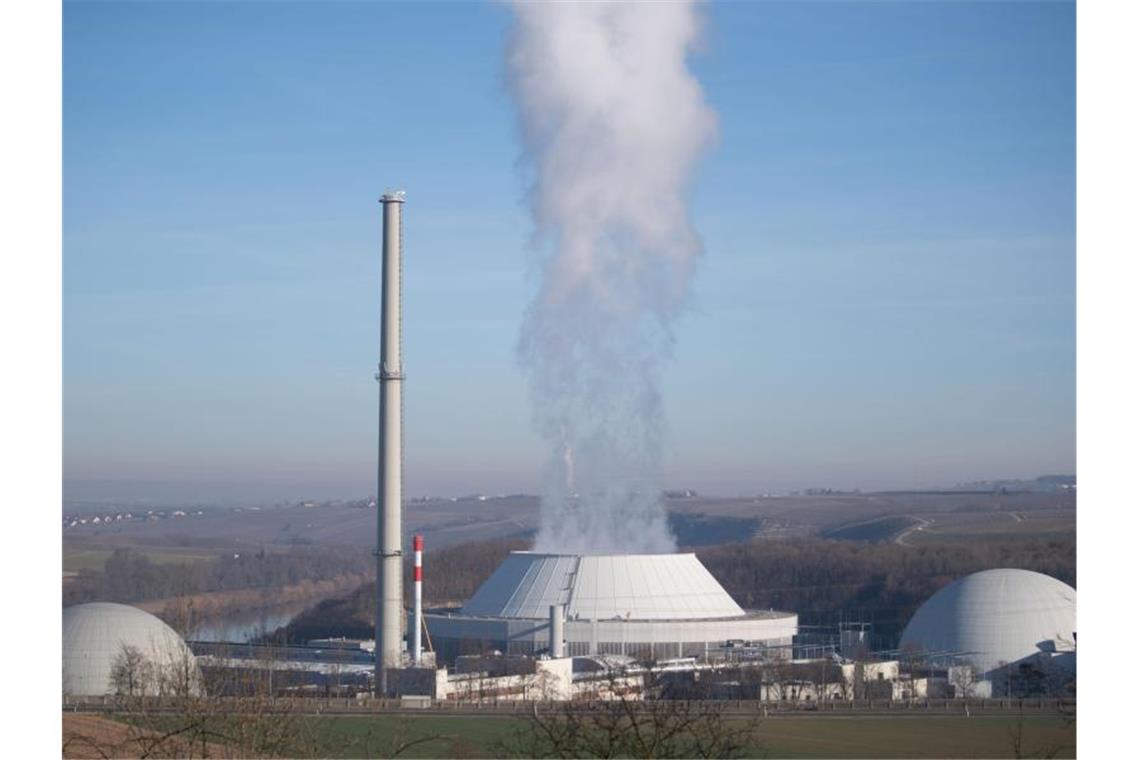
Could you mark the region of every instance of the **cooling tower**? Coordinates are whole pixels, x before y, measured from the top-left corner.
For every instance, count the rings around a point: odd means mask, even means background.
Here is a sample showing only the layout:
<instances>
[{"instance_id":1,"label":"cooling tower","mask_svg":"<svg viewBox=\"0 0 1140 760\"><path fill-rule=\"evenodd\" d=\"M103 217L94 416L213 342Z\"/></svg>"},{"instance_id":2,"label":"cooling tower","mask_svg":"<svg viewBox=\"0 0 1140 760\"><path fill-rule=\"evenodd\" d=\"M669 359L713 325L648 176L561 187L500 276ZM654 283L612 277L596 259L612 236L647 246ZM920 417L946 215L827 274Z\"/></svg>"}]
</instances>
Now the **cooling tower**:
<instances>
[{"instance_id":1,"label":"cooling tower","mask_svg":"<svg viewBox=\"0 0 1140 760\"><path fill-rule=\"evenodd\" d=\"M495 649L510 654L538 654L550 649L553 606L560 606L564 614L563 633L565 655L576 656L612 654L654 659L704 655L728 642L748 642L788 655L799 622L795 613L743 610L693 554L579 555L513 552L461 608L430 610L425 616L433 643L446 661L461 653Z\"/></svg>"}]
</instances>

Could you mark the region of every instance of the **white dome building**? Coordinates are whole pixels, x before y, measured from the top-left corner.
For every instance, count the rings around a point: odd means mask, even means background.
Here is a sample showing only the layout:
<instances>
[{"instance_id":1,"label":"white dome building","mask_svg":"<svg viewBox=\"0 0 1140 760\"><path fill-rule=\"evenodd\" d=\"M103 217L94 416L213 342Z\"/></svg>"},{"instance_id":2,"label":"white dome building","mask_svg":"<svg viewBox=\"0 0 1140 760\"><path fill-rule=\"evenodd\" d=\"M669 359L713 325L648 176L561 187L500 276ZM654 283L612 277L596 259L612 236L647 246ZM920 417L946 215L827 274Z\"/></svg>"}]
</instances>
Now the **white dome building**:
<instances>
[{"instance_id":1,"label":"white dome building","mask_svg":"<svg viewBox=\"0 0 1140 760\"><path fill-rule=\"evenodd\" d=\"M97 696L131 690L136 694L202 694L201 674L192 652L177 632L157 617L135 607L112 603L90 603L64 608L62 619L63 694L79 696ZM119 685L112 673L119 664Z\"/></svg>"},{"instance_id":2,"label":"white dome building","mask_svg":"<svg viewBox=\"0 0 1140 760\"><path fill-rule=\"evenodd\" d=\"M1040 656L1066 665L1074 660L1076 631L1076 590L1064 583L1045 574L1019 569L995 569L976 573L959 579L937 592L918 609L902 634L899 647L919 650L935 657L958 658L972 665L980 678L992 678L1000 668Z\"/></svg>"},{"instance_id":3,"label":"white dome building","mask_svg":"<svg viewBox=\"0 0 1140 760\"><path fill-rule=\"evenodd\" d=\"M459 654L495 649L508 654L538 654L551 648L551 606L561 609L566 656L623 655L654 659L701 655L730 641L744 641L775 648L788 657L799 619L794 613L742 610L693 554L615 555L568 555L513 551L461 609L428 611L425 616L432 643L447 661Z\"/></svg>"}]
</instances>

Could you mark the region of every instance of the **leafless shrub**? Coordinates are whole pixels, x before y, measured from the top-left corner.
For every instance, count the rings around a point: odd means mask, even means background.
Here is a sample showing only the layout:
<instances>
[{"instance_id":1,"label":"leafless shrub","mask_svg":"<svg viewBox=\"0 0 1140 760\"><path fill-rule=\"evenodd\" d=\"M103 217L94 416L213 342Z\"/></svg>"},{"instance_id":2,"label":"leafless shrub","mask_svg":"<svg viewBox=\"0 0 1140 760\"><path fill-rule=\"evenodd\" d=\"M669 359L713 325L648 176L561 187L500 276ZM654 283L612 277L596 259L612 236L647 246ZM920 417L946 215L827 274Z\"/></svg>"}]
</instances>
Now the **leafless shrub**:
<instances>
[{"instance_id":1,"label":"leafless shrub","mask_svg":"<svg viewBox=\"0 0 1140 760\"><path fill-rule=\"evenodd\" d=\"M744 716L728 715L722 703L714 701L641 699L645 691L627 689L631 674L611 672L606 699L572 700L555 703L535 703L529 713L520 719L515 731L497 747L501 755L516 757L594 758L732 758L758 755L761 745L759 734L760 714Z\"/></svg>"},{"instance_id":2,"label":"leafless shrub","mask_svg":"<svg viewBox=\"0 0 1140 760\"><path fill-rule=\"evenodd\" d=\"M116 695L128 697L141 696L151 689L155 678L154 666L136 646L124 645L112 664L111 677L111 685Z\"/></svg>"},{"instance_id":3,"label":"leafless shrub","mask_svg":"<svg viewBox=\"0 0 1140 760\"><path fill-rule=\"evenodd\" d=\"M121 732L78 733L65 738L65 753L103 757L178 758L219 757L311 757L320 755L316 721L307 718L300 700L278 698L265 671L272 672L275 662L267 659L262 667L231 673L229 685L235 687L237 696L208 696L201 688L192 654L187 651L180 662L156 665L128 646L116 662L115 680L122 683L116 717L124 727ZM140 673L147 673L155 690L138 689Z\"/></svg>"},{"instance_id":4,"label":"leafless shrub","mask_svg":"<svg viewBox=\"0 0 1140 760\"><path fill-rule=\"evenodd\" d=\"M1025 715L1019 711L1017 721L1006 730L1013 758L1039 758L1048 759L1057 757L1066 747L1061 744L1050 744L1034 748L1028 746L1026 734Z\"/></svg>"}]
</instances>

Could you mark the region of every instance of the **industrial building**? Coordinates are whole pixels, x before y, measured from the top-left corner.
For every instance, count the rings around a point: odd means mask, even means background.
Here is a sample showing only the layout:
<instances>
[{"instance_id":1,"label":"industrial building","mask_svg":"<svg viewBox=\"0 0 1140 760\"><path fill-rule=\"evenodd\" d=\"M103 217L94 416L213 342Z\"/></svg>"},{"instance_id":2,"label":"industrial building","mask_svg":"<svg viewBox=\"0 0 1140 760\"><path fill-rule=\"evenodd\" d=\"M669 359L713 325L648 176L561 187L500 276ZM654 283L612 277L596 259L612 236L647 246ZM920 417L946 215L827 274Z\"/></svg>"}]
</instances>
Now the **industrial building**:
<instances>
[{"instance_id":1,"label":"industrial building","mask_svg":"<svg viewBox=\"0 0 1140 760\"><path fill-rule=\"evenodd\" d=\"M457 694L473 678L470 673L447 672L462 654L533 658L530 675L543 681L573 682L591 679L572 664L619 658L628 664L687 660L691 672L736 661L764 671L773 663L792 663L799 618L793 612L743 610L693 554L601 555L513 552L463 606L422 611L422 539L415 540L414 606L407 621L408 653L403 640L402 566L404 561L402 467L402 290L404 193L392 192L383 195L382 298L380 363L376 377L380 382L375 675L373 683L377 695L409 693L404 687L428 675L427 692ZM869 679L864 672L870 665L851 661L852 641L840 642L841 657L811 660L810 671L821 673L815 699L882 691L890 698L914 698L920 691L967 694L967 686L1005 664L1045 659L1059 665L1075 658L1075 590L1047 576L1016 570L996 570L969 576L940 591L919 610L905 632L902 645L925 653L923 676L910 663L907 678L880 668ZM476 682L496 677L511 679L512 689L532 690L531 680L518 673L495 676L481 670ZM432 658L423 656L421 634L426 630ZM805 682L790 673L780 680ZM773 698L767 686L761 698ZM554 693L569 694L563 685ZM780 686L779 699L789 698Z\"/></svg>"},{"instance_id":2,"label":"industrial building","mask_svg":"<svg viewBox=\"0 0 1140 760\"><path fill-rule=\"evenodd\" d=\"M798 621L794 613L742 610L692 554L586 556L514 552L460 609L421 611L422 543L416 538L415 603L408 625L410 652L404 652L402 581L404 554L402 526L402 399L403 387L402 340L403 192L389 192L382 195L381 339L379 368L380 396L376 561L377 565L375 688L378 695L393 694L398 672L408 664L423 665L421 632L425 627L438 662L451 663L460 654L500 651L508 654L545 655L553 659L583 655L613 655L655 659L706 655L729 642L741 642L770 651L772 657L789 657Z\"/></svg>"},{"instance_id":3,"label":"industrial building","mask_svg":"<svg viewBox=\"0 0 1140 760\"><path fill-rule=\"evenodd\" d=\"M1055 578L1027 570L1002 568L978 572L959 579L937 592L918 609L903 632L900 641L902 650L936 661L954 662L970 666L979 680L992 681L997 692L1008 693L1018 673L1031 668L1047 677L1073 676L1076 666L1076 590Z\"/></svg>"},{"instance_id":4,"label":"industrial building","mask_svg":"<svg viewBox=\"0 0 1140 760\"><path fill-rule=\"evenodd\" d=\"M866 651L865 628L839 630L838 644L800 639L797 613L742 609L693 554L571 554L513 551L462 607L423 610L423 537L413 537L413 605L404 634L403 578L402 395L401 294L403 192L383 195L383 225L381 360L376 377L380 384L375 640L319 639L305 646L231 645L196 641L194 653L176 632L152 614L123 604L95 603L66 608L63 614L63 694L81 698L123 693L124 654L137 655L128 693L142 695L202 695L202 667L211 678L221 673L266 674L269 693L400 696L442 700L525 699L606 699L615 697L729 698L792 703L868 699L897 700L989 696L991 680L1004 679L1006 695L1013 692L1011 670L1031 664L1075 678L1075 589L1055 579L1025 570L989 570L961 578L932 596L915 614L901 637L899 657L876 658ZM230 691L263 681L219 678L209 688L228 683Z\"/></svg>"},{"instance_id":5,"label":"industrial building","mask_svg":"<svg viewBox=\"0 0 1140 760\"><path fill-rule=\"evenodd\" d=\"M62 688L64 694L75 696L98 696L128 691L137 695L199 695L202 688L201 674L193 654L179 634L157 617L135 607L112 603L89 603L64 608L62 618Z\"/></svg>"},{"instance_id":6,"label":"industrial building","mask_svg":"<svg viewBox=\"0 0 1140 760\"><path fill-rule=\"evenodd\" d=\"M651 660L709 655L730 642L744 642L769 650L770 656L788 658L799 621L794 613L770 611L745 611L734 601L693 554L617 555L573 555L513 552L462 608L428 610L424 615L430 638L441 661L450 663L458 655L496 650L511 655L547 654L551 656L622 655Z\"/></svg>"}]
</instances>

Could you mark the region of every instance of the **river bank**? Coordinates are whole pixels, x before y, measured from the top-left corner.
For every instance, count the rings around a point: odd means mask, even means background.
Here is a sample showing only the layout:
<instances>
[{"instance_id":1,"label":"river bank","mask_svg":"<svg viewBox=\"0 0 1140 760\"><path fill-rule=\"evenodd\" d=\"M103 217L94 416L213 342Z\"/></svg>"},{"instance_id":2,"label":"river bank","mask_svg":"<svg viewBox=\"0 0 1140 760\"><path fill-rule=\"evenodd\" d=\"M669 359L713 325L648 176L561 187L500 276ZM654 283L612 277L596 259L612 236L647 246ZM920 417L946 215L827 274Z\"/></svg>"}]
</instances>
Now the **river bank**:
<instances>
[{"instance_id":1,"label":"river bank","mask_svg":"<svg viewBox=\"0 0 1140 760\"><path fill-rule=\"evenodd\" d=\"M280 587L219 591L138 602L135 606L158 616L188 638L218 641L240 636L242 640L270 632L286 624L296 615L328 598L348 594L371 579L363 574L343 574L327 580L302 582Z\"/></svg>"}]
</instances>

